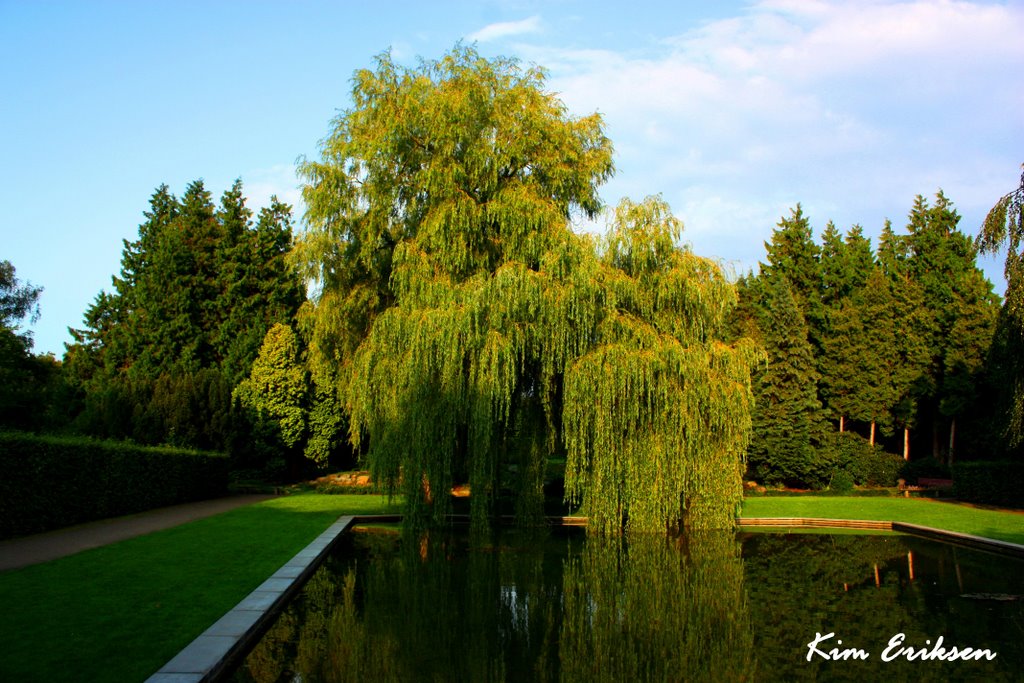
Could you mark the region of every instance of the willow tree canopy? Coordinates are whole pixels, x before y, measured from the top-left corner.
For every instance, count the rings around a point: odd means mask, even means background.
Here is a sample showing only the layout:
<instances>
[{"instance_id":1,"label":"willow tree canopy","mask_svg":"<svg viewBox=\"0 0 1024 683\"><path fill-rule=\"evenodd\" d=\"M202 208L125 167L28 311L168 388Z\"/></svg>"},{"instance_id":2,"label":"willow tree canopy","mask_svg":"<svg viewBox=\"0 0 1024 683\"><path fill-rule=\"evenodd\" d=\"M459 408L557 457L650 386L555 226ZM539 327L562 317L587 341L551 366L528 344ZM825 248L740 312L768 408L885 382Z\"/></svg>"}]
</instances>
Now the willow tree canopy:
<instances>
[{"instance_id":1,"label":"willow tree canopy","mask_svg":"<svg viewBox=\"0 0 1024 683\"><path fill-rule=\"evenodd\" d=\"M545 461L550 454L566 454L568 496L583 507L601 530L660 529L677 525L687 511L695 525L729 526L739 497L741 461L749 429L751 346L722 343L723 317L735 301L733 290L715 264L676 246L681 226L660 198L621 204L602 243L572 231L576 216L596 217L602 208L596 188L612 174L612 149L598 114L575 119L544 86L544 71L504 59L486 60L470 48L458 47L440 60L406 70L382 55L373 71L359 71L354 78L353 107L336 118L318 159L301 163L308 227L295 253L319 291L305 318L315 360L338 375L354 445L364 445L373 477L405 495L410 519L440 519L446 513L447 489L458 480L469 480L474 520L485 520L500 486L518 486L517 513L526 519L539 514Z\"/></svg>"}]
</instances>

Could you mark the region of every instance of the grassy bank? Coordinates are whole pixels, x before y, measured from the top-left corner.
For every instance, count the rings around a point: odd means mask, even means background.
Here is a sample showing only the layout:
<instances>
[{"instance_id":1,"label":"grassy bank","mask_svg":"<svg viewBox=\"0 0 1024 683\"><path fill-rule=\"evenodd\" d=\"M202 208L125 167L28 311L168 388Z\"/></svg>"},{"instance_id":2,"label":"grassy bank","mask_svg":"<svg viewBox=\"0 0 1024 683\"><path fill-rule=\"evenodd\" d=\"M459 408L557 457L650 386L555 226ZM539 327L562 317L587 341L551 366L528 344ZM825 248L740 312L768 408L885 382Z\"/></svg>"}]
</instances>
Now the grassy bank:
<instances>
[{"instance_id":1,"label":"grassy bank","mask_svg":"<svg viewBox=\"0 0 1024 683\"><path fill-rule=\"evenodd\" d=\"M799 496L795 497L754 497L745 499L741 514L744 517L797 517L898 521L1024 544L1024 514L977 508L957 503L920 498L868 497Z\"/></svg>"},{"instance_id":2,"label":"grassy bank","mask_svg":"<svg viewBox=\"0 0 1024 683\"><path fill-rule=\"evenodd\" d=\"M274 499L198 521L46 563L0 574L0 642L5 643L0 657L0 681L108 681L121 683L145 679L343 514L377 514L392 511L381 496L309 495Z\"/></svg>"},{"instance_id":3,"label":"grassy bank","mask_svg":"<svg viewBox=\"0 0 1024 683\"><path fill-rule=\"evenodd\" d=\"M0 574L0 643L0 681L140 681L146 678L341 515L392 512L381 496L303 494L276 499L44 564ZM1024 544L1024 515L923 499L814 497L753 497L745 502L742 514L748 517L822 517L904 521Z\"/></svg>"}]
</instances>

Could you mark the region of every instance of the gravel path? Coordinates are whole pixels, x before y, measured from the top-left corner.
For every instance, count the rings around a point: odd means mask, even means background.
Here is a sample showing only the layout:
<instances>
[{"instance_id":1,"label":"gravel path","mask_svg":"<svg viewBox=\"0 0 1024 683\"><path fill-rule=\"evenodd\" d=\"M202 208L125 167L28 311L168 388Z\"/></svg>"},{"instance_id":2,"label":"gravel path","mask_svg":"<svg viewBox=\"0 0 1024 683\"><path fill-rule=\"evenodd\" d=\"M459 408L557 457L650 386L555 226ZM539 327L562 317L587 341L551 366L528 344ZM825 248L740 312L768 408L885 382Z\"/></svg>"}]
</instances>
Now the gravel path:
<instances>
[{"instance_id":1,"label":"gravel path","mask_svg":"<svg viewBox=\"0 0 1024 683\"><path fill-rule=\"evenodd\" d=\"M88 549L98 547L214 515L275 497L271 495L238 495L166 507L122 517L107 519L20 538L0 541L0 572L49 561Z\"/></svg>"}]
</instances>

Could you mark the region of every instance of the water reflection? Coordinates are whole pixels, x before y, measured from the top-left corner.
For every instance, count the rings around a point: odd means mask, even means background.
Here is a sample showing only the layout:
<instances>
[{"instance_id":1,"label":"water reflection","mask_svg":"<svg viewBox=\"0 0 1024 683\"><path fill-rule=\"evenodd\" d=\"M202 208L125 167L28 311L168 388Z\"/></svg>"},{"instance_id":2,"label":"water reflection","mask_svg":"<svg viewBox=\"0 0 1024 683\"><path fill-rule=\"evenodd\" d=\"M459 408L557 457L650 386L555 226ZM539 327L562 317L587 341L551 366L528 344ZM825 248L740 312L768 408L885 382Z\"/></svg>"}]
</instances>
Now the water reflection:
<instances>
[{"instance_id":1,"label":"water reflection","mask_svg":"<svg viewBox=\"0 0 1024 683\"><path fill-rule=\"evenodd\" d=\"M234 674L236 681L505 681L846 680L884 677L889 680L1014 680L1024 671L1024 606L1020 563L907 537L704 533L684 538L587 539L581 534L533 535L508 531L473 543L464 535L439 534L403 539L394 533L348 534L335 554L317 573ZM947 643L991 648L999 654L993 662L880 662L881 652L895 633L904 633L907 643L920 647L942 635ZM871 653L868 661L805 659L815 633L831 633L844 644Z\"/></svg>"}]
</instances>

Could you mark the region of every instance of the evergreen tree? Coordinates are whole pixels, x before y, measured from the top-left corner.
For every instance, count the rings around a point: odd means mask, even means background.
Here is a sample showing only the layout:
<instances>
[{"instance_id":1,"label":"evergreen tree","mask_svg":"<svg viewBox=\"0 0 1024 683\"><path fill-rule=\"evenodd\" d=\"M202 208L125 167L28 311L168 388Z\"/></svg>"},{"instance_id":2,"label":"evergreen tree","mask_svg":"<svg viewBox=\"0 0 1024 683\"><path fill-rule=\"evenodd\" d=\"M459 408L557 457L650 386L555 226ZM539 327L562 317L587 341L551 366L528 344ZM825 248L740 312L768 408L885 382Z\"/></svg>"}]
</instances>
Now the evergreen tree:
<instances>
[{"instance_id":1,"label":"evergreen tree","mask_svg":"<svg viewBox=\"0 0 1024 683\"><path fill-rule=\"evenodd\" d=\"M840 431L844 431L845 418L871 424L869 442L874 445L876 438L876 427L880 425L883 433L891 433L893 408L899 400L898 388L895 382L900 361L895 309L889 284L880 268L871 268L866 282L843 301L830 315L829 333L823 343L821 393L825 403L840 420Z\"/></svg>"},{"instance_id":2,"label":"evergreen tree","mask_svg":"<svg viewBox=\"0 0 1024 683\"><path fill-rule=\"evenodd\" d=\"M855 225L846 233L845 240L841 239L833 224L830 222L822 236L823 243L820 258L822 277L822 302L826 308L838 306L864 287L875 265L870 240L863 236L862 227Z\"/></svg>"},{"instance_id":3,"label":"evergreen tree","mask_svg":"<svg viewBox=\"0 0 1024 683\"><path fill-rule=\"evenodd\" d=\"M768 358L767 365L755 388L756 401L753 419L753 432L749 453L750 468L755 477L767 483L783 483L816 487L825 486L831 474L831 465L817 448L822 435L822 407L817 394L818 375L813 349L808 340L808 329L788 281L782 277L769 277L766 282L767 298L767 316L763 327Z\"/></svg>"},{"instance_id":4,"label":"evergreen tree","mask_svg":"<svg viewBox=\"0 0 1024 683\"><path fill-rule=\"evenodd\" d=\"M802 312L809 330L809 337L816 350L820 347L821 333L824 325L822 303L823 274L820 260L821 250L812 239L812 232L809 220L803 213L801 205L797 204L788 218L781 219L772 235L771 242L765 243L768 264L760 264L761 275L773 281L783 277L788 281L798 309Z\"/></svg>"},{"instance_id":5,"label":"evergreen tree","mask_svg":"<svg viewBox=\"0 0 1024 683\"><path fill-rule=\"evenodd\" d=\"M245 205L241 182L237 180L216 206L201 180L190 183L180 201L164 185L155 190L136 241L125 241L120 276L113 279L114 293L101 292L86 312L84 329L71 331L74 339L65 355L68 376L78 389L81 413L76 421L84 431L115 437L126 437L147 443L172 443L185 446L225 448L231 440L231 391L248 373L266 333L275 323L292 321L303 298L301 282L285 260L292 243L290 208L274 198L253 226L251 211Z\"/></svg>"},{"instance_id":6,"label":"evergreen tree","mask_svg":"<svg viewBox=\"0 0 1024 683\"><path fill-rule=\"evenodd\" d=\"M937 459L953 458L957 420L970 402L971 387L981 370L994 330L999 301L976 263L977 250L972 240L958 230L959 216L948 199L939 191L933 207L919 195L910 214L906 242L908 250L905 265L910 278L920 286L927 320L920 328L922 338L928 349L929 363L918 385L920 407L932 429L932 455Z\"/></svg>"}]
</instances>

